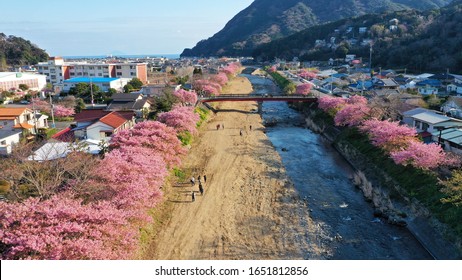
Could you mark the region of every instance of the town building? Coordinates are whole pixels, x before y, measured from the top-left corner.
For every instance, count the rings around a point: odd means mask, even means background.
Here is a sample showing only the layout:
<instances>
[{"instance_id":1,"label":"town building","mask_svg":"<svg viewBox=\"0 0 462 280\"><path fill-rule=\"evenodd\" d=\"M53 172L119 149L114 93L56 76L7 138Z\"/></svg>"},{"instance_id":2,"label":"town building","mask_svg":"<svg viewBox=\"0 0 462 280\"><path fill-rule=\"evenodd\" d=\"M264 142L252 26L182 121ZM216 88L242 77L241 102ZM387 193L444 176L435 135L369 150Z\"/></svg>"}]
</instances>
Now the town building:
<instances>
[{"instance_id":1,"label":"town building","mask_svg":"<svg viewBox=\"0 0 462 280\"><path fill-rule=\"evenodd\" d=\"M62 91L67 92L73 87L80 83L93 84L98 86L102 91L106 92L111 88L116 90L120 92L123 91L123 88L131 79L117 78L85 77L77 77L69 79L63 81Z\"/></svg>"},{"instance_id":2,"label":"town building","mask_svg":"<svg viewBox=\"0 0 462 280\"><path fill-rule=\"evenodd\" d=\"M11 153L13 149L14 146L19 143L22 131L10 130L4 130L0 129L0 155L7 155Z\"/></svg>"},{"instance_id":3,"label":"town building","mask_svg":"<svg viewBox=\"0 0 462 280\"><path fill-rule=\"evenodd\" d=\"M46 62L41 62L36 65L37 70L39 73L47 76L47 81L55 86L61 85L64 81L72 78L81 77L110 78L126 78L131 79L136 78L140 79L143 83L147 83L147 63L129 62L112 63L106 62L96 62L92 63L86 62L65 62L62 57L52 57Z\"/></svg>"},{"instance_id":4,"label":"town building","mask_svg":"<svg viewBox=\"0 0 462 280\"><path fill-rule=\"evenodd\" d=\"M46 87L47 82L46 80L46 76L44 75L26 73L18 72L0 72L0 91L9 91L13 89L19 89L19 85L23 84L27 86L30 90L34 90L39 91Z\"/></svg>"},{"instance_id":5,"label":"town building","mask_svg":"<svg viewBox=\"0 0 462 280\"><path fill-rule=\"evenodd\" d=\"M21 131L26 131L33 134L37 133L37 129L44 128L48 128L48 116L38 113L34 113L31 109L24 107L17 108L0 108L0 130L6 130L10 131L14 130Z\"/></svg>"}]
</instances>

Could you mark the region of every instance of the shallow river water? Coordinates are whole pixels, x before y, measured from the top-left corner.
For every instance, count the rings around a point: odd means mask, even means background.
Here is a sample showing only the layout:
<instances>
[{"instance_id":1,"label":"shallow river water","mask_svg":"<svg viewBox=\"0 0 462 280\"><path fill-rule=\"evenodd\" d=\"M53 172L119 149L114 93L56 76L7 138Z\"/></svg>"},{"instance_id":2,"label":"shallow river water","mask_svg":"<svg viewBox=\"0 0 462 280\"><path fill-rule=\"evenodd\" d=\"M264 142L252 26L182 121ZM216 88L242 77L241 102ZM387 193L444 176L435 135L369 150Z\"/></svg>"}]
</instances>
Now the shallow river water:
<instances>
[{"instance_id":1,"label":"shallow river water","mask_svg":"<svg viewBox=\"0 0 462 280\"><path fill-rule=\"evenodd\" d=\"M264 102L262 114L264 121L277 124L266 129L267 135L281 157L287 173L295 187L301 200L308 205L310 215L321 233L317 238L320 246L325 247L327 253L325 257L329 259L351 259L355 260L370 259L432 259L428 253L407 229L391 225L385 221L374 217L372 205L365 200L361 191L352 184L351 179L353 172L352 168L322 136L300 126L303 121L301 114L289 108L285 102ZM274 93L277 89L273 82L262 77L242 74L251 81L256 94Z\"/></svg>"}]
</instances>

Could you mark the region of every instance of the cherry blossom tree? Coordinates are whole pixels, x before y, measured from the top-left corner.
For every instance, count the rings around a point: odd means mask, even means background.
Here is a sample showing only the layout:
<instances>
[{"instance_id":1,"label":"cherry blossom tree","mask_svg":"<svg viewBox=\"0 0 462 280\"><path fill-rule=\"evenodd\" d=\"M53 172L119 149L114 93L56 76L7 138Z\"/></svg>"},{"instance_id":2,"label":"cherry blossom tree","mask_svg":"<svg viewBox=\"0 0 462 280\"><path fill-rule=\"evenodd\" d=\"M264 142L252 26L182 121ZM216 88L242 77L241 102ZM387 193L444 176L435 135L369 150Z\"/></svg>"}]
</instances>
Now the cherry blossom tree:
<instances>
[{"instance_id":1,"label":"cherry blossom tree","mask_svg":"<svg viewBox=\"0 0 462 280\"><path fill-rule=\"evenodd\" d=\"M210 96L219 95L222 89L220 85L219 84L209 80L200 79L202 80L197 80L195 81L193 86L195 90L199 92L203 92L206 96Z\"/></svg>"},{"instance_id":2,"label":"cherry blossom tree","mask_svg":"<svg viewBox=\"0 0 462 280\"><path fill-rule=\"evenodd\" d=\"M334 118L334 121L337 126L357 126L363 122L369 115L371 109L365 104L359 103L357 104L348 104L338 111Z\"/></svg>"},{"instance_id":3,"label":"cherry blossom tree","mask_svg":"<svg viewBox=\"0 0 462 280\"><path fill-rule=\"evenodd\" d=\"M28 107L31 109L39 110L40 111L47 114L50 114L51 110L51 106L50 103L47 102L38 98L33 98L32 97L31 102Z\"/></svg>"},{"instance_id":4,"label":"cherry blossom tree","mask_svg":"<svg viewBox=\"0 0 462 280\"><path fill-rule=\"evenodd\" d=\"M194 91L187 91L183 89L179 89L179 90L173 92L173 94L182 104L193 105L197 103L197 93Z\"/></svg>"},{"instance_id":5,"label":"cherry blossom tree","mask_svg":"<svg viewBox=\"0 0 462 280\"><path fill-rule=\"evenodd\" d=\"M306 69L303 69L299 71L298 75L301 77L305 79L309 79L309 80L313 79L317 77L317 74L315 72L311 71L307 71Z\"/></svg>"},{"instance_id":6,"label":"cherry blossom tree","mask_svg":"<svg viewBox=\"0 0 462 280\"><path fill-rule=\"evenodd\" d=\"M75 112L73 108L67 108L63 106L59 105L55 105L53 109L54 115L57 117L66 117L71 116L75 114Z\"/></svg>"},{"instance_id":7,"label":"cherry blossom tree","mask_svg":"<svg viewBox=\"0 0 462 280\"><path fill-rule=\"evenodd\" d=\"M406 147L408 143L414 141L417 135L416 129L403 125L401 125L397 122L386 121L381 121L376 119L372 119L364 122L359 126L359 130L367 134L373 145L382 148L387 151L391 151Z\"/></svg>"},{"instance_id":8,"label":"cherry blossom tree","mask_svg":"<svg viewBox=\"0 0 462 280\"><path fill-rule=\"evenodd\" d=\"M58 194L47 200L42 201L37 198L30 198L22 202L0 202L0 239L3 246L1 258L6 259L122 259L132 258L138 242L138 229L127 225L126 212L115 208L111 203L103 201L97 203L85 204L80 200L74 199L67 194Z\"/></svg>"},{"instance_id":9,"label":"cherry blossom tree","mask_svg":"<svg viewBox=\"0 0 462 280\"><path fill-rule=\"evenodd\" d=\"M227 74L223 72L218 73L220 74L214 75L211 78L211 79L214 83L215 82L221 86L224 86L228 81L229 80Z\"/></svg>"},{"instance_id":10,"label":"cherry blossom tree","mask_svg":"<svg viewBox=\"0 0 462 280\"><path fill-rule=\"evenodd\" d=\"M398 164L406 165L410 164L417 168L424 169L432 169L437 167L443 165L453 164L453 161L449 159L443 150L442 150L441 146L436 143L425 144L425 143L418 141L411 141L406 148L398 151L391 152L391 158Z\"/></svg>"},{"instance_id":11,"label":"cherry blossom tree","mask_svg":"<svg viewBox=\"0 0 462 280\"><path fill-rule=\"evenodd\" d=\"M227 76L231 77L237 75L237 74L242 66L241 65L240 63L236 62L232 63L231 63L223 69L222 70Z\"/></svg>"},{"instance_id":12,"label":"cherry blossom tree","mask_svg":"<svg viewBox=\"0 0 462 280\"><path fill-rule=\"evenodd\" d=\"M345 106L346 102L346 100L342 98L336 97L324 96L318 99L318 107L327 113L328 113L332 116L336 116L335 115L339 110Z\"/></svg>"},{"instance_id":13,"label":"cherry blossom tree","mask_svg":"<svg viewBox=\"0 0 462 280\"><path fill-rule=\"evenodd\" d=\"M157 121L147 121L136 124L132 129L121 131L112 137L110 145L114 148L118 148L124 146L140 146L150 148L153 153L158 153L165 161L169 167L177 166L180 162L180 156L186 153L186 152L177 136L175 129Z\"/></svg>"},{"instance_id":14,"label":"cherry blossom tree","mask_svg":"<svg viewBox=\"0 0 462 280\"><path fill-rule=\"evenodd\" d=\"M157 121L167 124L167 126L172 127L179 133L187 131L193 134L197 132L196 125L199 120L199 115L195 113L193 107L175 106L171 111L159 114Z\"/></svg>"},{"instance_id":15,"label":"cherry blossom tree","mask_svg":"<svg viewBox=\"0 0 462 280\"><path fill-rule=\"evenodd\" d=\"M368 100L364 97L359 95L354 95L350 97L345 101L349 104L361 104L366 105L368 104Z\"/></svg>"},{"instance_id":16,"label":"cherry blossom tree","mask_svg":"<svg viewBox=\"0 0 462 280\"><path fill-rule=\"evenodd\" d=\"M296 87L296 91L295 94L307 95L311 92L312 86L312 85L308 83L303 83L305 84L301 84Z\"/></svg>"}]
</instances>

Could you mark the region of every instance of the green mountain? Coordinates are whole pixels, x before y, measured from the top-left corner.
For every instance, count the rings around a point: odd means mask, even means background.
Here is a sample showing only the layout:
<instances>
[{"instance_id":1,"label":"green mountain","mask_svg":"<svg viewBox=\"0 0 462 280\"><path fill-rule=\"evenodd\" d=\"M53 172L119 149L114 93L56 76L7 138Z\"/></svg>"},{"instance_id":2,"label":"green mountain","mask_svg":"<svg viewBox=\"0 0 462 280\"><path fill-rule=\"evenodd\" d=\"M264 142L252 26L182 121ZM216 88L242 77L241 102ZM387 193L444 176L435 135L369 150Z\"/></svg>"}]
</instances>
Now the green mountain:
<instances>
[{"instance_id":1,"label":"green mountain","mask_svg":"<svg viewBox=\"0 0 462 280\"><path fill-rule=\"evenodd\" d=\"M41 49L31 42L20 37L10 36L5 35L4 33L0 33L0 70L5 70L6 65L32 65L37 63L40 61L46 61L48 58L48 54L42 49Z\"/></svg>"},{"instance_id":2,"label":"green mountain","mask_svg":"<svg viewBox=\"0 0 462 280\"><path fill-rule=\"evenodd\" d=\"M422 10L441 7L451 2L451 0L283 0L255 0L250 6L239 13L229 21L223 29L210 38L200 41L193 49L185 49L181 56L227 56L250 55L253 49L264 43L293 34L312 26L340 19L372 13L403 10L412 8Z\"/></svg>"},{"instance_id":3,"label":"green mountain","mask_svg":"<svg viewBox=\"0 0 462 280\"><path fill-rule=\"evenodd\" d=\"M321 60L327 60L331 58L345 58L345 54L353 54L368 61L370 54L370 47L372 43L372 59L373 67L409 69L408 70L417 72L428 71L444 71L448 69L452 72L462 73L462 32L462 0L458 0L444 8L421 12L414 10L408 10L390 13L367 15L355 18L342 20L309 28L285 38L270 42L255 49L252 55L258 60L271 60L275 57L290 60L296 57L302 61ZM366 28L365 32L359 32L359 28Z\"/></svg>"}]
</instances>

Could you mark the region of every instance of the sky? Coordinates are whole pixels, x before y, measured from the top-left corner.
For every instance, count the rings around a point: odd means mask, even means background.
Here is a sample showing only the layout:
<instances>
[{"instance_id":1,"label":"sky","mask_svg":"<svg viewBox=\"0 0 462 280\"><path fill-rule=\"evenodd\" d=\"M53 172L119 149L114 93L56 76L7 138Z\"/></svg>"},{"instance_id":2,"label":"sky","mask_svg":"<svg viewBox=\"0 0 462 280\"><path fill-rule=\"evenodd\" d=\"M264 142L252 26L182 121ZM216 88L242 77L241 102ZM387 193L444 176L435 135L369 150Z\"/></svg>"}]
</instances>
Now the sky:
<instances>
[{"instance_id":1,"label":"sky","mask_svg":"<svg viewBox=\"0 0 462 280\"><path fill-rule=\"evenodd\" d=\"M0 4L3 11L0 17L0 33L21 37L32 42L52 56L118 55L167 54L180 54L184 48L193 48L198 41L209 38L222 29L231 18L251 4L254 0L128 0L124 1L116 0L77 0L73 1L59 0L23 0L19 1L4 1Z\"/></svg>"}]
</instances>

